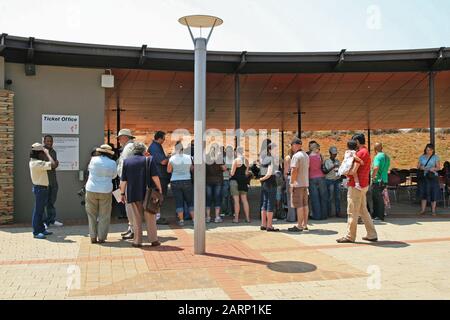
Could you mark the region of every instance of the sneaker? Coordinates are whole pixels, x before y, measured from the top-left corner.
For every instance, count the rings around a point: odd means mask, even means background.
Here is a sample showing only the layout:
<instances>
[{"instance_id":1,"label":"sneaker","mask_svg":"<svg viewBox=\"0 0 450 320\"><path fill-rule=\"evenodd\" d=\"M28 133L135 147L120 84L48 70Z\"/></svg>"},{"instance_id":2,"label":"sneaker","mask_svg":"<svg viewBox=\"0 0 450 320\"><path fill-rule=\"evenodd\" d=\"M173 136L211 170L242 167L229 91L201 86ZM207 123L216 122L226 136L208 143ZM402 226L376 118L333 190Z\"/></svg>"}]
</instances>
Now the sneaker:
<instances>
[{"instance_id":1,"label":"sneaker","mask_svg":"<svg viewBox=\"0 0 450 320\"><path fill-rule=\"evenodd\" d=\"M216 223L222 223L223 222L222 218L218 217L216 217L214 221Z\"/></svg>"},{"instance_id":2,"label":"sneaker","mask_svg":"<svg viewBox=\"0 0 450 320\"><path fill-rule=\"evenodd\" d=\"M64 224L58 221L56 221L52 224L56 227L62 227L63 225Z\"/></svg>"},{"instance_id":3,"label":"sneaker","mask_svg":"<svg viewBox=\"0 0 450 320\"><path fill-rule=\"evenodd\" d=\"M46 230L42 233L42 234L46 235L44 236L51 235L54 233Z\"/></svg>"},{"instance_id":4,"label":"sneaker","mask_svg":"<svg viewBox=\"0 0 450 320\"><path fill-rule=\"evenodd\" d=\"M211 221L211 217L206 217L206 223L210 223Z\"/></svg>"},{"instance_id":5,"label":"sneaker","mask_svg":"<svg viewBox=\"0 0 450 320\"><path fill-rule=\"evenodd\" d=\"M178 223L179 226L184 226L184 220L179 220Z\"/></svg>"},{"instance_id":6,"label":"sneaker","mask_svg":"<svg viewBox=\"0 0 450 320\"><path fill-rule=\"evenodd\" d=\"M34 238L39 239L46 239L46 236L42 233L38 233L40 234L33 235Z\"/></svg>"}]
</instances>

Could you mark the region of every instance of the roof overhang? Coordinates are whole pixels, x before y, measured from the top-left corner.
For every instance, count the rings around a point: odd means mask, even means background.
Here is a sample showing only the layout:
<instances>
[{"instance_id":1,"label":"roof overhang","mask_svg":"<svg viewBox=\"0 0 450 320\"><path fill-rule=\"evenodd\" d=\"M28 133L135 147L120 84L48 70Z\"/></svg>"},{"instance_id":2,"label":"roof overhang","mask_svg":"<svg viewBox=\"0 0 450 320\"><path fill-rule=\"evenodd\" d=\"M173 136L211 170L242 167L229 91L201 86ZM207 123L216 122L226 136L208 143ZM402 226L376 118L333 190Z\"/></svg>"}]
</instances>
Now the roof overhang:
<instances>
[{"instance_id":1,"label":"roof overhang","mask_svg":"<svg viewBox=\"0 0 450 320\"><path fill-rule=\"evenodd\" d=\"M443 48L408 50L382 51L367 51L311 52L296 53L254 52L230 52L208 51L207 66L208 72L219 73L233 73L237 72L245 74L268 73L313 73L356 72L382 72L435 71L450 70L450 48ZM13 36L2 34L0 45L0 55L5 57L6 62L24 63L29 62L39 65L48 65L95 68L123 68L153 70L182 71L193 71L194 65L194 54L192 50L182 50L149 48L145 45L138 47L118 46L67 42L46 40Z\"/></svg>"}]
</instances>

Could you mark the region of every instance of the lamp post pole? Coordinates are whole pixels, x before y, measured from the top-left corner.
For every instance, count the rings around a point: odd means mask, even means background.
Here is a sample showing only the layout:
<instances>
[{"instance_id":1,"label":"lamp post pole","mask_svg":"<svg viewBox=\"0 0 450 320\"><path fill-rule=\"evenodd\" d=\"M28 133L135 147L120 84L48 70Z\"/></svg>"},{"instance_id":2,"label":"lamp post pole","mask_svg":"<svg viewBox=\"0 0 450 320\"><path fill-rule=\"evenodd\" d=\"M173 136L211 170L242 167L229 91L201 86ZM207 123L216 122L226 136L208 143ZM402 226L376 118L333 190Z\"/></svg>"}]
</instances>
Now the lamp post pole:
<instances>
[{"instance_id":1,"label":"lamp post pole","mask_svg":"<svg viewBox=\"0 0 450 320\"><path fill-rule=\"evenodd\" d=\"M193 15L180 18L178 21L187 27L195 48L194 55L195 59L194 66L194 254L204 254L206 251L205 237L206 238L205 208L206 202L206 165L203 157L205 146L204 135L206 128L206 67L207 45L213 30L215 26L221 25L223 21L217 17L201 15ZM194 38L191 27L202 28L204 27L211 28L207 38L200 37Z\"/></svg>"},{"instance_id":2,"label":"lamp post pole","mask_svg":"<svg viewBox=\"0 0 450 320\"><path fill-rule=\"evenodd\" d=\"M206 252L205 235L206 228L205 221L205 207L206 169L203 154L205 146L203 136L206 129L206 60L207 44L205 38L195 38L195 59L194 102L194 212L195 216L194 221L194 254L203 254Z\"/></svg>"}]
</instances>

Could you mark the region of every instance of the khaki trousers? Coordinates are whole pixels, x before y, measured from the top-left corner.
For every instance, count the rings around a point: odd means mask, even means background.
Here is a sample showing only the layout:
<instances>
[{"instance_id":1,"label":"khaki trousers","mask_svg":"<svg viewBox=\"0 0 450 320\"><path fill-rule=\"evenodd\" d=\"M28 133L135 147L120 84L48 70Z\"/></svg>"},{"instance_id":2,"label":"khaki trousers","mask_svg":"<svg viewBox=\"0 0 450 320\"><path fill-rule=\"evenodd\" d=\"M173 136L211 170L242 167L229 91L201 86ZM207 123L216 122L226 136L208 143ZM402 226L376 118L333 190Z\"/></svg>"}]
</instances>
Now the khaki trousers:
<instances>
[{"instance_id":1,"label":"khaki trousers","mask_svg":"<svg viewBox=\"0 0 450 320\"><path fill-rule=\"evenodd\" d=\"M87 213L89 224L89 233L91 238L94 239L98 238L98 240L106 240L108 234L110 223L111 218L112 202L112 193L99 193L86 191L85 200L85 208Z\"/></svg>"},{"instance_id":2,"label":"khaki trousers","mask_svg":"<svg viewBox=\"0 0 450 320\"><path fill-rule=\"evenodd\" d=\"M147 228L147 233L148 239L150 243L154 242L158 240L157 234L156 215L148 212L144 210L142 201L136 201L138 202L129 203L130 215L132 216L132 220L134 233L134 244L142 244L142 217L144 216L146 222Z\"/></svg>"},{"instance_id":3,"label":"khaki trousers","mask_svg":"<svg viewBox=\"0 0 450 320\"><path fill-rule=\"evenodd\" d=\"M131 204L127 203L125 203L125 210L127 215L128 223L128 227L131 232L134 232L133 224L134 226L134 224L132 211ZM126 194L127 192L127 188L125 192Z\"/></svg>"},{"instance_id":4,"label":"khaki trousers","mask_svg":"<svg viewBox=\"0 0 450 320\"><path fill-rule=\"evenodd\" d=\"M348 219L347 234L346 238L352 241L355 241L357 232L358 219L360 216L364 223L367 233L367 237L371 239L377 238L377 234L371 217L367 209L367 203L366 194L368 190L368 187L366 187L361 190L359 190L353 187L349 187L347 197L348 205L347 209Z\"/></svg>"}]
</instances>

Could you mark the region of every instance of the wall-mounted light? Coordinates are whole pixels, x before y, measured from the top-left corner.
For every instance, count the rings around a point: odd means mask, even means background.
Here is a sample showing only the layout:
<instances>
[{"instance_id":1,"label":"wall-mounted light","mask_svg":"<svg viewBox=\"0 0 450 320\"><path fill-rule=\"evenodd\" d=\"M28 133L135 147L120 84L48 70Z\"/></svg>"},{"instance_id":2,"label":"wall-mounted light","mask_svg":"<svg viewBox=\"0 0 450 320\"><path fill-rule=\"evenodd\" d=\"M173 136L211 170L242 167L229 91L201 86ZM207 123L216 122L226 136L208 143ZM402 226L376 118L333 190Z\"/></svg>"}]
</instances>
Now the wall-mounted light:
<instances>
[{"instance_id":1,"label":"wall-mounted light","mask_svg":"<svg viewBox=\"0 0 450 320\"><path fill-rule=\"evenodd\" d=\"M108 74L103 74L101 80L101 86L104 88L114 88L114 75L112 75L112 73L111 69L108 69L105 71L110 73Z\"/></svg>"}]
</instances>

